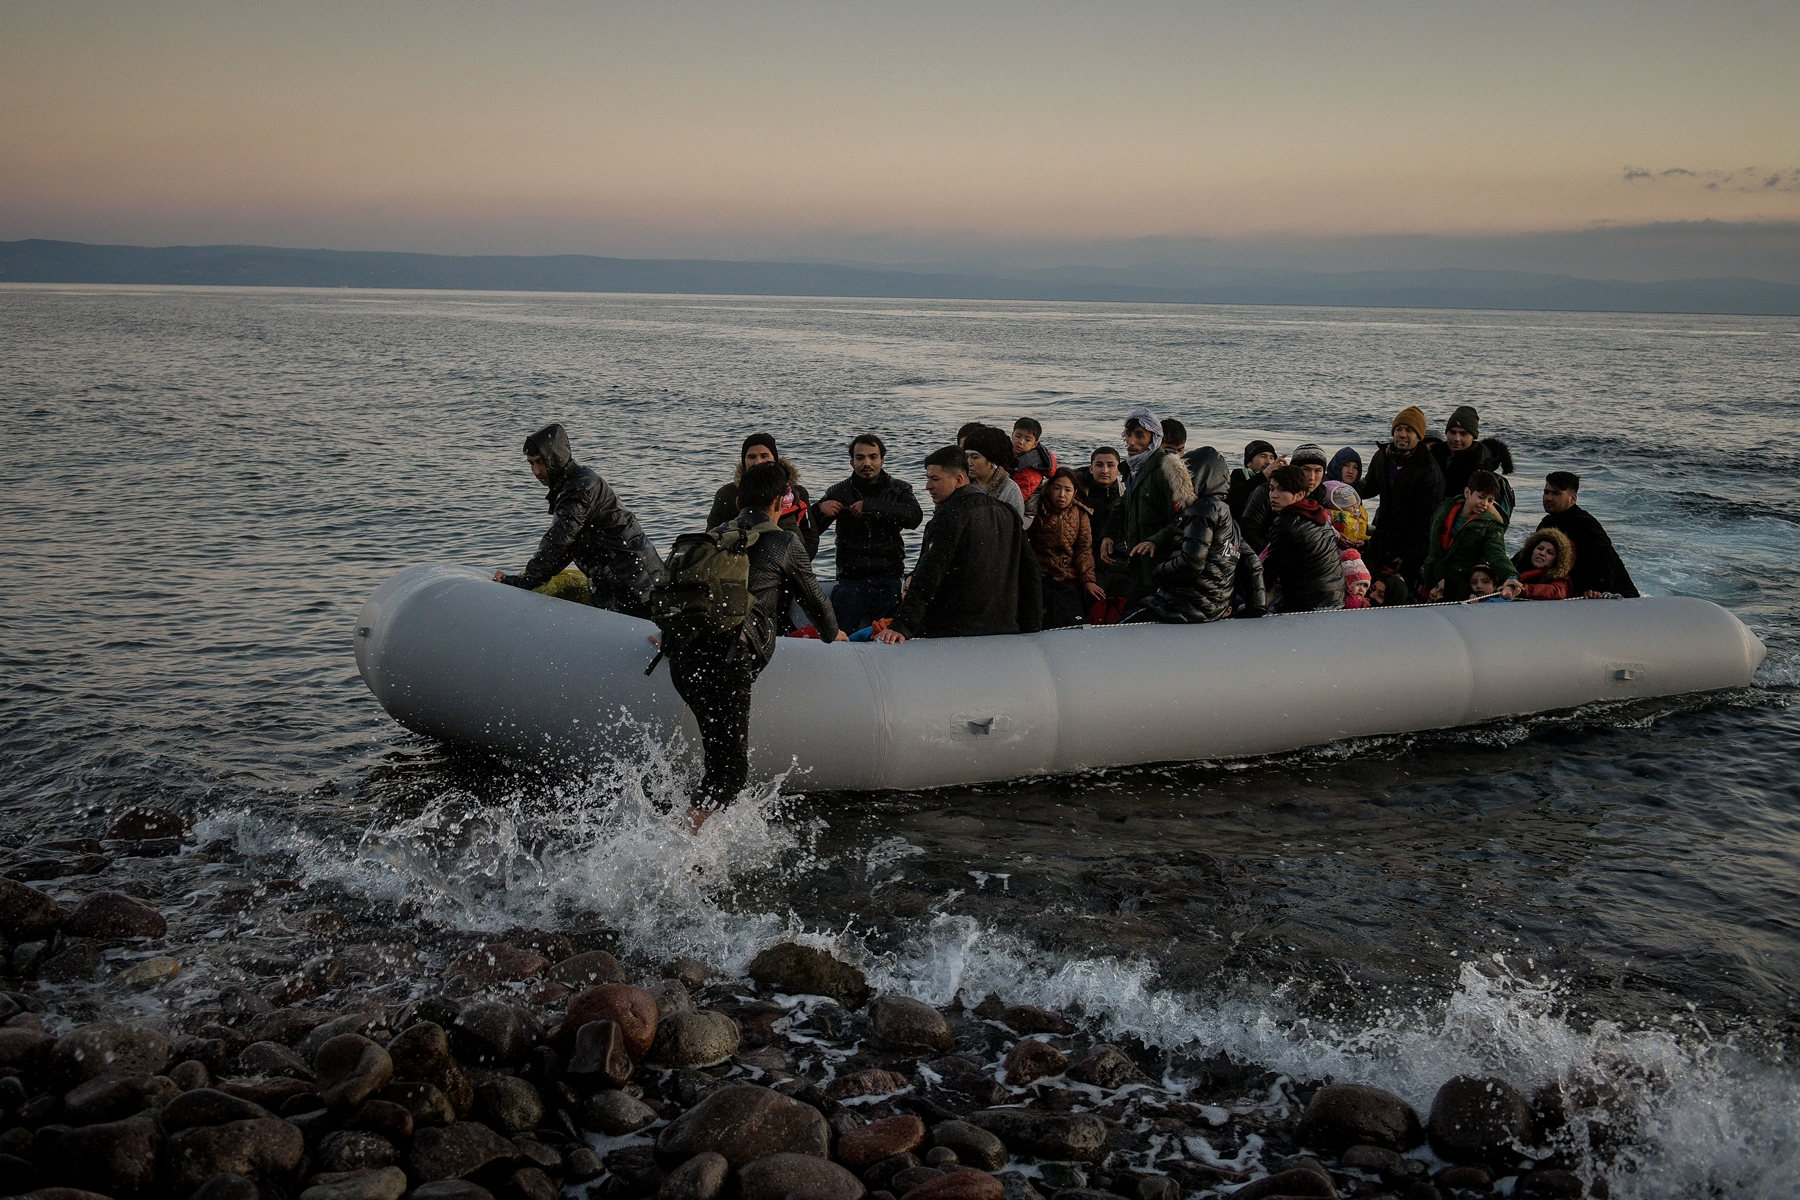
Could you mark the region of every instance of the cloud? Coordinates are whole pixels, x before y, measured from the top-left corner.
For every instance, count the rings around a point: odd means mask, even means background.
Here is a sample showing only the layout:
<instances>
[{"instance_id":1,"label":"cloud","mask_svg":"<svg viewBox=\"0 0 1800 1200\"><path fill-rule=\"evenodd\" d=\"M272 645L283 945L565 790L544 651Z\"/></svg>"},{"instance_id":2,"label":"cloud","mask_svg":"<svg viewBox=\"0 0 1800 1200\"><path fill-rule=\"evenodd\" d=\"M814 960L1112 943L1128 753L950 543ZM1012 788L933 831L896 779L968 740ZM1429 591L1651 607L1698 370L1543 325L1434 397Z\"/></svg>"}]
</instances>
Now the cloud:
<instances>
[{"instance_id":1,"label":"cloud","mask_svg":"<svg viewBox=\"0 0 1800 1200\"><path fill-rule=\"evenodd\" d=\"M1628 166L1623 169L1623 181L1658 183L1667 180L1691 180L1701 188L1713 192L1727 191L1747 194L1767 191L1800 192L1800 168L1768 172L1752 166L1734 170L1712 169L1697 171L1682 167L1673 167L1659 170Z\"/></svg>"}]
</instances>

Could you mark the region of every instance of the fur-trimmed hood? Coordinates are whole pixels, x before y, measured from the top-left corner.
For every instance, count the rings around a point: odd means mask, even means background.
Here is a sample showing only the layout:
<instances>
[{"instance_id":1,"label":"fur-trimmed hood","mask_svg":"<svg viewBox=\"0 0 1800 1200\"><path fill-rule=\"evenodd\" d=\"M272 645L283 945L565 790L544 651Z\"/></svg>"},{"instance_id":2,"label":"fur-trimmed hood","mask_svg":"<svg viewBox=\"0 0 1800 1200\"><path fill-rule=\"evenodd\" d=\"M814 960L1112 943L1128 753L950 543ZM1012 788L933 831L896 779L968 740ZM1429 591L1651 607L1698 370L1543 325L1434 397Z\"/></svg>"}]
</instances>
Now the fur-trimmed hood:
<instances>
[{"instance_id":1,"label":"fur-trimmed hood","mask_svg":"<svg viewBox=\"0 0 1800 1200\"><path fill-rule=\"evenodd\" d=\"M786 473L789 486L791 487L800 481L800 473L798 467L784 457L778 457L776 461L783 467ZM741 460L734 475L734 483L740 486L746 469Z\"/></svg>"},{"instance_id":2,"label":"fur-trimmed hood","mask_svg":"<svg viewBox=\"0 0 1800 1200\"><path fill-rule=\"evenodd\" d=\"M1196 499L1196 489L1189 467L1180 456L1168 451L1160 457L1159 468L1170 487L1175 511L1179 512Z\"/></svg>"},{"instance_id":3,"label":"fur-trimmed hood","mask_svg":"<svg viewBox=\"0 0 1800 1200\"><path fill-rule=\"evenodd\" d=\"M1538 543L1548 542L1556 548L1556 558L1551 567L1544 572L1543 579L1547 582L1567 579L1573 568L1575 557L1575 550L1571 539L1559 529L1549 528L1536 531L1525 540L1517 560L1525 564L1523 569L1527 571L1535 569L1531 565L1531 553Z\"/></svg>"}]
</instances>

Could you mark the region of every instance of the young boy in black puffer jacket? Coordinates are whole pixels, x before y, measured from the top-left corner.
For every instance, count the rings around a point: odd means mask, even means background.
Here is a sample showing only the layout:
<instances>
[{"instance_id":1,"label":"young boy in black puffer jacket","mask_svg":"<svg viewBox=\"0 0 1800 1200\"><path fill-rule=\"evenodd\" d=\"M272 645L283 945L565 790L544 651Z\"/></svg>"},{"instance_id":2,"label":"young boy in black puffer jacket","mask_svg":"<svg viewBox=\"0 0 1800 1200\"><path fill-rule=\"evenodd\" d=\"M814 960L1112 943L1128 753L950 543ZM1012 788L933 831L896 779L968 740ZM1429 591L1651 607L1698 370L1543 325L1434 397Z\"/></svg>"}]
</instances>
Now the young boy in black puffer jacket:
<instances>
[{"instance_id":1,"label":"young boy in black puffer jacket","mask_svg":"<svg viewBox=\"0 0 1800 1200\"><path fill-rule=\"evenodd\" d=\"M1301 468L1291 465L1278 468L1270 475L1269 501L1276 513L1263 559L1264 582L1272 593L1278 588L1281 596L1269 605L1273 611L1288 613L1344 608L1345 584L1339 550L1329 516L1320 504L1308 497L1308 478Z\"/></svg>"}]
</instances>

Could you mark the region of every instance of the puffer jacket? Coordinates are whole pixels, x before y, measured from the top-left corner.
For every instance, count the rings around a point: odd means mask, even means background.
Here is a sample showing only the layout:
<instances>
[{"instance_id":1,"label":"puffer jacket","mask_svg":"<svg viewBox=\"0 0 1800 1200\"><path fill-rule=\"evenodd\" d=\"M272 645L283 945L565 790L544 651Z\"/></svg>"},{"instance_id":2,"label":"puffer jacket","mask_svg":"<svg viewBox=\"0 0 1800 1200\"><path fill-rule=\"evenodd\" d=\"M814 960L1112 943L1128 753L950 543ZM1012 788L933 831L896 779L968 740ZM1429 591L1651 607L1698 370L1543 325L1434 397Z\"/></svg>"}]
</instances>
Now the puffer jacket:
<instances>
[{"instance_id":1,"label":"puffer jacket","mask_svg":"<svg viewBox=\"0 0 1800 1200\"><path fill-rule=\"evenodd\" d=\"M1210 446L1190 453L1185 461L1191 471L1196 498L1182 510L1179 541L1155 570L1156 592L1145 599L1145 607L1164 623L1203 623L1231 617L1243 547L1228 504L1230 482L1228 462ZM1260 591L1260 564L1257 574Z\"/></svg>"},{"instance_id":2,"label":"puffer jacket","mask_svg":"<svg viewBox=\"0 0 1800 1200\"><path fill-rule=\"evenodd\" d=\"M1042 583L1038 566L1019 517L1012 508L969 483L939 503L925 531L920 554L900 608L890 628L907 637L952 637L1037 632L1043 624Z\"/></svg>"},{"instance_id":3,"label":"puffer jacket","mask_svg":"<svg viewBox=\"0 0 1800 1200\"><path fill-rule=\"evenodd\" d=\"M1263 562L1264 576L1269 588L1280 587L1279 612L1286 613L1343 608L1346 591L1339 549L1329 521L1314 502L1300 501L1277 514Z\"/></svg>"},{"instance_id":4,"label":"puffer jacket","mask_svg":"<svg viewBox=\"0 0 1800 1200\"><path fill-rule=\"evenodd\" d=\"M779 460L788 477L793 504L783 511L778 524L781 529L797 534L805 545L809 559L817 557L822 529L816 524L811 508L809 492L798 483L799 469L784 458ZM708 529L736 520L739 509L737 505L738 487L744 473L741 463L734 480L717 489L707 520Z\"/></svg>"},{"instance_id":5,"label":"puffer jacket","mask_svg":"<svg viewBox=\"0 0 1800 1200\"><path fill-rule=\"evenodd\" d=\"M593 470L574 462L565 427L554 423L534 433L526 442L527 452L543 460L549 472L547 504L553 520L522 574L504 576L506 584L527 589L539 587L572 563L588 577L595 606L635 612L643 612L652 586L663 575L663 562L633 513L622 505L608 484Z\"/></svg>"},{"instance_id":6,"label":"puffer jacket","mask_svg":"<svg viewBox=\"0 0 1800 1200\"><path fill-rule=\"evenodd\" d=\"M1058 513L1041 507L1028 535L1044 579L1080 589L1096 581L1089 510L1076 500Z\"/></svg>"},{"instance_id":7,"label":"puffer jacket","mask_svg":"<svg viewBox=\"0 0 1800 1200\"><path fill-rule=\"evenodd\" d=\"M1361 553L1373 570L1379 570L1396 558L1402 562L1401 573L1410 584L1417 581L1418 572L1430 548L1431 515L1446 495L1442 470L1425 444L1403 457L1397 455L1390 442L1379 445L1364 475L1355 486L1361 497L1381 500L1373 519L1369 539Z\"/></svg>"},{"instance_id":8,"label":"puffer jacket","mask_svg":"<svg viewBox=\"0 0 1800 1200\"><path fill-rule=\"evenodd\" d=\"M1268 545L1276 513L1271 505L1268 485L1266 479L1263 484L1254 488L1250 493L1238 522L1241 537L1252 549L1260 553ZM1305 497L1326 508L1327 494L1327 483L1323 482Z\"/></svg>"},{"instance_id":9,"label":"puffer jacket","mask_svg":"<svg viewBox=\"0 0 1800 1200\"><path fill-rule=\"evenodd\" d=\"M1540 530L1530 535L1512 561L1519 572L1518 578L1523 588L1522 598L1529 600L1564 600L1571 595L1569 579L1577 555L1572 542L1561 530L1550 528ZM1542 569L1532 567L1532 555L1536 545L1547 542L1554 548L1556 556L1550 567Z\"/></svg>"},{"instance_id":10,"label":"puffer jacket","mask_svg":"<svg viewBox=\"0 0 1800 1200\"><path fill-rule=\"evenodd\" d=\"M1128 484L1127 494L1112 510L1104 536L1113 540L1113 558L1123 564L1129 559L1129 596L1139 600L1155 591L1154 572L1161 559L1168 554L1178 537L1177 527L1181 510L1193 500L1193 483L1185 464L1171 452L1160 448L1148 456ZM1146 541L1153 545L1153 554L1128 558L1133 547Z\"/></svg>"},{"instance_id":11,"label":"puffer jacket","mask_svg":"<svg viewBox=\"0 0 1800 1200\"><path fill-rule=\"evenodd\" d=\"M923 522L923 513L910 485L882 471L869 485L854 475L830 487L820 501L836 501L845 507L834 519L814 511L814 525L821 534L835 522L837 526L836 579L840 581L896 580L905 574L905 548L901 530L915 529ZM860 501L864 514L858 518L849 508Z\"/></svg>"},{"instance_id":12,"label":"puffer jacket","mask_svg":"<svg viewBox=\"0 0 1800 1200\"><path fill-rule=\"evenodd\" d=\"M788 612L790 601L798 601L824 641L835 641L838 631L833 610L812 571L811 560L799 535L768 520L766 513L743 511L732 524L758 534L757 540L749 549L749 585L754 605L742 628L742 644L764 666L773 655L780 620Z\"/></svg>"}]
</instances>

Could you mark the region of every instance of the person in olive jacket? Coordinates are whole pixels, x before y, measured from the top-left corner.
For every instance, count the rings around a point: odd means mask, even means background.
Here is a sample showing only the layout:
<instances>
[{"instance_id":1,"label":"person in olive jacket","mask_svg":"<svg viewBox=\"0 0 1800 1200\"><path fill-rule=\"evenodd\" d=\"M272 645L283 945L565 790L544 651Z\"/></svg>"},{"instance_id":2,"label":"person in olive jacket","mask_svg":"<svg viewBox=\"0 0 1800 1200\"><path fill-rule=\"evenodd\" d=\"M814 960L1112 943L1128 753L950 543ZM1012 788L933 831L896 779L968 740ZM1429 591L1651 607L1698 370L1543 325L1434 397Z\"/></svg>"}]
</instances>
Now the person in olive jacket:
<instances>
[{"instance_id":1,"label":"person in olive jacket","mask_svg":"<svg viewBox=\"0 0 1800 1200\"><path fill-rule=\"evenodd\" d=\"M1276 612L1291 613L1344 608L1346 591L1340 554L1327 511L1307 495L1310 480L1302 468L1290 465L1277 468L1269 478L1270 502L1276 513L1263 563L1265 583L1271 594L1279 587Z\"/></svg>"},{"instance_id":2,"label":"person in olive jacket","mask_svg":"<svg viewBox=\"0 0 1800 1200\"><path fill-rule=\"evenodd\" d=\"M1155 572L1157 591L1143 601L1146 613L1162 623L1203 623L1233 617L1235 606L1241 602L1247 616L1262 616L1264 605L1261 563L1256 552L1244 545L1229 508L1230 472L1226 459L1213 447L1204 447L1186 456L1185 462L1191 472L1196 498L1182 511L1179 540Z\"/></svg>"},{"instance_id":3,"label":"person in olive jacket","mask_svg":"<svg viewBox=\"0 0 1800 1200\"><path fill-rule=\"evenodd\" d=\"M494 573L494 581L535 590L572 563L588 577L592 605L647 618L649 591L665 570L662 561L633 513L622 505L600 474L574 461L565 428L551 423L524 440L524 454L535 478L548 488L547 507L554 519L522 574Z\"/></svg>"},{"instance_id":4,"label":"person in olive jacket","mask_svg":"<svg viewBox=\"0 0 1800 1200\"><path fill-rule=\"evenodd\" d=\"M1126 494L1111 513L1101 545L1102 562L1127 561L1130 569L1129 598L1135 602L1156 591L1154 573L1160 557L1169 553L1177 538L1179 513L1194 498L1192 478L1180 459L1162 447L1162 423L1149 408L1138 408L1128 415L1124 431L1130 470Z\"/></svg>"},{"instance_id":5,"label":"person in olive jacket","mask_svg":"<svg viewBox=\"0 0 1800 1200\"><path fill-rule=\"evenodd\" d=\"M1432 516L1430 549L1420 571L1420 582L1431 600L1463 600L1469 597L1468 578L1471 569L1482 563L1497 573L1497 582L1502 583L1518 574L1505 549L1505 524L1498 508L1503 483L1493 472L1478 471L1471 475L1462 496L1443 500Z\"/></svg>"},{"instance_id":6,"label":"person in olive jacket","mask_svg":"<svg viewBox=\"0 0 1800 1200\"><path fill-rule=\"evenodd\" d=\"M836 582L830 599L841 629L858 631L898 611L905 568L905 548L902 531L919 527L924 517L911 485L890 475L885 469L885 443L875 434L861 434L849 444L852 474L827 490L813 509L815 525L821 535L834 523L837 527Z\"/></svg>"},{"instance_id":7,"label":"person in olive jacket","mask_svg":"<svg viewBox=\"0 0 1800 1200\"><path fill-rule=\"evenodd\" d=\"M1376 574L1398 562L1399 572L1409 585L1414 584L1429 549L1431 516L1446 494L1442 470L1433 455L1423 444L1428 426L1424 412L1416 407L1409 407L1398 413L1391 425L1392 442L1379 445L1367 470L1355 486L1362 497L1381 500L1372 524L1370 537L1361 553Z\"/></svg>"}]
</instances>

